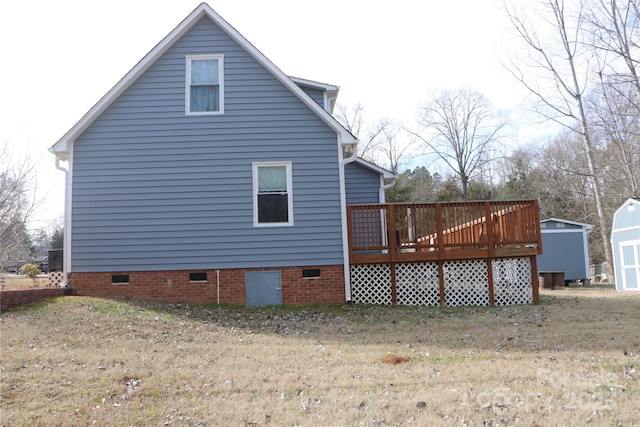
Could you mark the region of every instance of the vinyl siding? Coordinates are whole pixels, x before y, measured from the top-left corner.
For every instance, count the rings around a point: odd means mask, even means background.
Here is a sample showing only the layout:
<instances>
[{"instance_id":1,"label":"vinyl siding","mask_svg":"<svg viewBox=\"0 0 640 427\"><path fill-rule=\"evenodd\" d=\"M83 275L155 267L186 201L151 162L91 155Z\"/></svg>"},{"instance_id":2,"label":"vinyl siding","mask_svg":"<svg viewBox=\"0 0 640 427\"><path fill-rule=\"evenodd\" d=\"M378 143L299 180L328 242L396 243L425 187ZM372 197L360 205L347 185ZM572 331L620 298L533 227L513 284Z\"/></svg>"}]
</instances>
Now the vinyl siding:
<instances>
[{"instance_id":1,"label":"vinyl siding","mask_svg":"<svg viewBox=\"0 0 640 427\"><path fill-rule=\"evenodd\" d=\"M627 242L640 241L640 201L629 199L616 211L613 220L611 239L614 262L614 271L617 290L623 290L622 267L622 261L620 251L621 243L623 246ZM628 288L633 289L640 287L640 284L636 283L635 287L628 285ZM635 206L634 210L629 210L629 206ZM636 282L640 280L640 278L636 278Z\"/></svg>"},{"instance_id":2,"label":"vinyl siding","mask_svg":"<svg viewBox=\"0 0 640 427\"><path fill-rule=\"evenodd\" d=\"M345 180L346 204L367 204L380 202L379 192L380 186L380 174L358 163L348 163L345 168Z\"/></svg>"},{"instance_id":3,"label":"vinyl siding","mask_svg":"<svg viewBox=\"0 0 640 427\"><path fill-rule=\"evenodd\" d=\"M179 40L87 129L74 143L72 206L72 271L79 272L171 270L217 268L255 268L275 266L342 265L342 240L340 223L339 172L336 134L291 92L207 18L203 18ZM253 228L252 165L254 161L292 161L294 227ZM224 115L185 116L185 55L224 54Z\"/></svg>"},{"instance_id":4,"label":"vinyl siding","mask_svg":"<svg viewBox=\"0 0 640 427\"><path fill-rule=\"evenodd\" d=\"M615 231L636 227L640 227L640 202L636 200L628 199L621 208L618 209L613 219L612 230Z\"/></svg>"},{"instance_id":5,"label":"vinyl siding","mask_svg":"<svg viewBox=\"0 0 640 427\"><path fill-rule=\"evenodd\" d=\"M589 278L588 269L589 260L585 258L585 236L583 231L579 230L573 231L551 232L546 232L542 231L542 240L543 254L537 256L537 266L539 271L552 271L565 272L565 280L585 280Z\"/></svg>"},{"instance_id":6,"label":"vinyl siding","mask_svg":"<svg viewBox=\"0 0 640 427\"><path fill-rule=\"evenodd\" d=\"M316 102L324 109L325 108L324 101L325 103L324 96L324 91L321 90L316 88L312 88L308 86L302 85L297 85L309 96Z\"/></svg>"}]
</instances>

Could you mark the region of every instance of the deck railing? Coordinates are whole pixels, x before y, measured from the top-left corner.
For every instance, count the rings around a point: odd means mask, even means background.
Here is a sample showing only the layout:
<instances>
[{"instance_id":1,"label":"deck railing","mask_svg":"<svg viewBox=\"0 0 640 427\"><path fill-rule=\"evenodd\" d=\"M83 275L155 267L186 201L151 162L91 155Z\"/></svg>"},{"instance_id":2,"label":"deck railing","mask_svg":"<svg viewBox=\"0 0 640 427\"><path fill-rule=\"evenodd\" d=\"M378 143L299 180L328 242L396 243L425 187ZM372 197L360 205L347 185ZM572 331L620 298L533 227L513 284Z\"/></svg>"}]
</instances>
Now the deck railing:
<instances>
[{"instance_id":1,"label":"deck railing","mask_svg":"<svg viewBox=\"0 0 640 427\"><path fill-rule=\"evenodd\" d=\"M483 201L419 204L393 204L347 205L347 214L351 263L415 262L419 261L532 256L542 253L538 205L536 200L517 201Z\"/></svg>"}]
</instances>

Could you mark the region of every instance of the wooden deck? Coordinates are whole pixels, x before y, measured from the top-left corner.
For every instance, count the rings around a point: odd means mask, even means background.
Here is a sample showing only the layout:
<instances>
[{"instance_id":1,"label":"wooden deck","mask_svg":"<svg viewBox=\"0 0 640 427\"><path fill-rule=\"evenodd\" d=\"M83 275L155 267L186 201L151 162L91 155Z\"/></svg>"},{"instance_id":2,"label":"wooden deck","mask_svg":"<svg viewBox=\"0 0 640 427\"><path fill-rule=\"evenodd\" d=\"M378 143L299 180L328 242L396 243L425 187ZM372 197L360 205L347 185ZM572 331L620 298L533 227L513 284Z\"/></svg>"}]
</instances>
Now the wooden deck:
<instances>
[{"instance_id":1,"label":"wooden deck","mask_svg":"<svg viewBox=\"0 0 640 427\"><path fill-rule=\"evenodd\" d=\"M519 201L490 201L424 204L384 204L347 206L352 287L354 302L380 304L439 305L485 305L539 302L536 256L542 252L539 213L536 199Z\"/></svg>"},{"instance_id":2,"label":"wooden deck","mask_svg":"<svg viewBox=\"0 0 640 427\"><path fill-rule=\"evenodd\" d=\"M391 204L347 205L350 259L351 264L360 264L501 258L534 256L542 253L538 204L536 200L518 201L483 201L423 204Z\"/></svg>"}]
</instances>

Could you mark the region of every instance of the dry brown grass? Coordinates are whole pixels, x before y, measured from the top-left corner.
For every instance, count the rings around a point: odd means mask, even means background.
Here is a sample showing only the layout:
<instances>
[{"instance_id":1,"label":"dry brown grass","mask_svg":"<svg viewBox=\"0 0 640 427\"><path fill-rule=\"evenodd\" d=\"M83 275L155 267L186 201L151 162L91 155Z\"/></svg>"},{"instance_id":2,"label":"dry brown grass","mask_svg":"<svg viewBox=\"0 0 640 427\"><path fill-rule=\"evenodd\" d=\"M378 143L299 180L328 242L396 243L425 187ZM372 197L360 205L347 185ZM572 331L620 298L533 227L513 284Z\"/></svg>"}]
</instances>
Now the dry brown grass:
<instances>
[{"instance_id":1,"label":"dry brown grass","mask_svg":"<svg viewBox=\"0 0 640 427\"><path fill-rule=\"evenodd\" d=\"M24 275L8 274L4 274L5 280L3 289L26 289L30 288L48 286L48 279L46 275L40 275L36 279L34 284L34 280L29 278Z\"/></svg>"},{"instance_id":2,"label":"dry brown grass","mask_svg":"<svg viewBox=\"0 0 640 427\"><path fill-rule=\"evenodd\" d=\"M544 292L539 306L435 308L345 306L253 309L241 307L194 306L139 303L82 297L61 297L1 315L1 425L104 426L182 425L215 426L315 426L452 425L627 426L638 425L640 393L640 295L622 295L611 291L569 290ZM386 354L409 359L399 364L383 363Z\"/></svg>"}]
</instances>

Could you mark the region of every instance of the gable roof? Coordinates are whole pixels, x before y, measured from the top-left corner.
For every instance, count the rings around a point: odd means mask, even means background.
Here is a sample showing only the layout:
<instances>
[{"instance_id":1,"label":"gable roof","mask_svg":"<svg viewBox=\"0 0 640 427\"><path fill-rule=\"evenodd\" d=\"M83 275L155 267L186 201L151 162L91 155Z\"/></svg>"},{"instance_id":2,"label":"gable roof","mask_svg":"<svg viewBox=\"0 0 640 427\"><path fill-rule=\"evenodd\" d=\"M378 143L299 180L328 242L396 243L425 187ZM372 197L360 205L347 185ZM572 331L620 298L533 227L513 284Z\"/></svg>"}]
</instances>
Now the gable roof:
<instances>
[{"instance_id":1,"label":"gable roof","mask_svg":"<svg viewBox=\"0 0 640 427\"><path fill-rule=\"evenodd\" d=\"M320 90L324 92L325 96L325 109L330 113L332 113L335 106L335 104L339 90L339 86L331 85L300 78L291 76L289 76L291 80L299 86L308 87Z\"/></svg>"},{"instance_id":2,"label":"gable roof","mask_svg":"<svg viewBox=\"0 0 640 427\"><path fill-rule=\"evenodd\" d=\"M262 65L278 80L293 93L322 120L337 133L340 143L349 144L356 144L358 140L332 116L305 93L291 78L287 76L233 27L219 15L207 3L202 3L146 55L106 94L64 135L48 150L63 160L68 158L73 142L121 95L189 30L203 17L208 17L215 23L248 53ZM337 86L321 85L320 86L333 89L337 95Z\"/></svg>"},{"instance_id":3,"label":"gable roof","mask_svg":"<svg viewBox=\"0 0 640 427\"><path fill-rule=\"evenodd\" d=\"M633 198L628 198L622 205L617 208L613 215L614 222L618 214L626 207L634 205L640 207L640 198L632 197Z\"/></svg>"},{"instance_id":4,"label":"gable roof","mask_svg":"<svg viewBox=\"0 0 640 427\"><path fill-rule=\"evenodd\" d=\"M301 78L292 76L288 77L297 84L317 88L329 92L335 92L336 95L339 90L339 86L332 85Z\"/></svg>"},{"instance_id":5,"label":"gable roof","mask_svg":"<svg viewBox=\"0 0 640 427\"><path fill-rule=\"evenodd\" d=\"M628 198L616 211L616 212L620 210L626 206L633 205L640 205L640 198L639 198L631 197L633 198Z\"/></svg>"}]
</instances>

